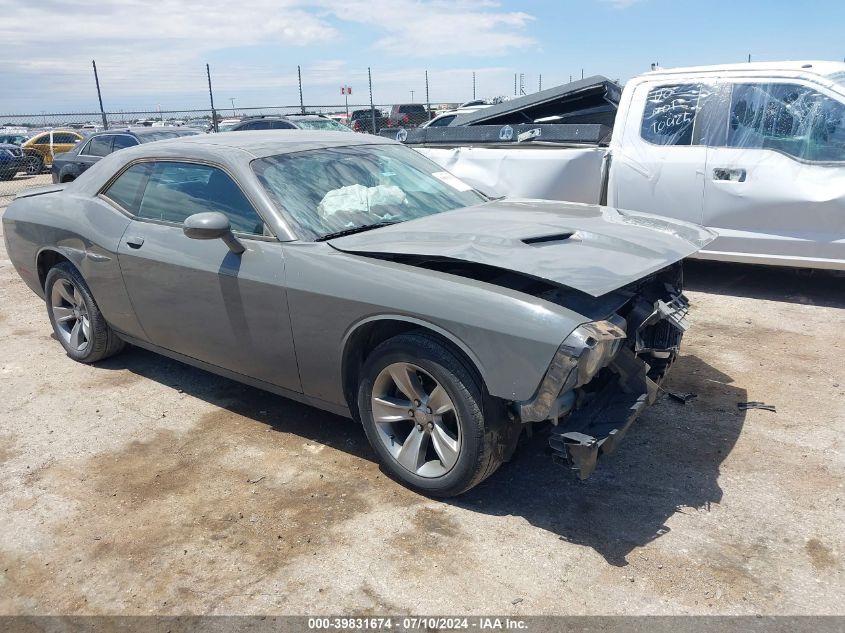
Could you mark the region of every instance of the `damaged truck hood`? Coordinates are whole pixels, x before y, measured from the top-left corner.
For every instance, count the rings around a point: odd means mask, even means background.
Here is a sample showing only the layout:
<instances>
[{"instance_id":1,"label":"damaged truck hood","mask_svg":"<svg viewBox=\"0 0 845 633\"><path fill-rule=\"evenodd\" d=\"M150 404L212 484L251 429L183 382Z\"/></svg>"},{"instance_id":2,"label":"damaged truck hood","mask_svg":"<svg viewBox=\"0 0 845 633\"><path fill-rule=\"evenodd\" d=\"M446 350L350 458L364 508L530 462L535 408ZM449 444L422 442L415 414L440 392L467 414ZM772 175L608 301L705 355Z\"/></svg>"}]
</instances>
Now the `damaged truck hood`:
<instances>
[{"instance_id":1,"label":"damaged truck hood","mask_svg":"<svg viewBox=\"0 0 845 633\"><path fill-rule=\"evenodd\" d=\"M716 233L697 225L653 215L585 204L535 200L501 200L433 215L331 240L329 245L343 252L383 257L391 255L404 256L412 255L474 263L512 271L574 289L598 297L646 276L696 252L715 238Z\"/></svg>"}]
</instances>

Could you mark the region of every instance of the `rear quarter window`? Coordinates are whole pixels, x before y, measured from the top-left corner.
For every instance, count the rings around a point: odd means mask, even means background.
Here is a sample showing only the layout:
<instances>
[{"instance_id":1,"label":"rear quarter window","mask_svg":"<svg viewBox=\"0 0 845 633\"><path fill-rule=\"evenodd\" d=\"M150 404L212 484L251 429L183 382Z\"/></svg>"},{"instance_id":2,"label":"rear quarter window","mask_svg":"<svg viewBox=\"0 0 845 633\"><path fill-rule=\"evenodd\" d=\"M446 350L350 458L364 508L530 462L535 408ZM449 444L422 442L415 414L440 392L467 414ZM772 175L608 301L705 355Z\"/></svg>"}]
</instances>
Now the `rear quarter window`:
<instances>
[{"instance_id":1,"label":"rear quarter window","mask_svg":"<svg viewBox=\"0 0 845 633\"><path fill-rule=\"evenodd\" d=\"M122 173L108 188L103 195L111 200L128 212L136 216L139 214L142 195L152 169L152 163L142 163L134 165Z\"/></svg>"}]
</instances>

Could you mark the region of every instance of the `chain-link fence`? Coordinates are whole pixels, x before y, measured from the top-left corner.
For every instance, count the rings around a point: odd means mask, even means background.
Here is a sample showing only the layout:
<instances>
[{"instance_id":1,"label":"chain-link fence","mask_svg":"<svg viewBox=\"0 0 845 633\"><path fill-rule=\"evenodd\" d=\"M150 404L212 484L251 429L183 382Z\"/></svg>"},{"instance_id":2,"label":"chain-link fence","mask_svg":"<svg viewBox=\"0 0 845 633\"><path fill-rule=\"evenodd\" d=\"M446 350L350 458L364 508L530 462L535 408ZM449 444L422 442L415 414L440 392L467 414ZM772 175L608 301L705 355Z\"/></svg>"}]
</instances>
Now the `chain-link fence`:
<instances>
[{"instance_id":1,"label":"chain-link fence","mask_svg":"<svg viewBox=\"0 0 845 633\"><path fill-rule=\"evenodd\" d=\"M87 153L88 136L106 130L111 132L139 127L177 127L205 133L223 132L236 127L244 128L243 120L250 119L248 129L265 129L284 126L272 123L280 118L300 119L297 127L306 127L303 114L319 115L356 132L392 135L390 130L420 126L469 101L475 102L476 94L491 103L510 97L510 74L500 69L421 71L380 71L377 88L395 93L402 85L410 98L400 102L378 102L372 69L297 67L295 72L268 75L225 66L215 75L207 64L201 69L180 68L177 72L158 69L150 76L127 78L119 66L106 62L98 72L96 62L89 68L62 69L76 78L59 96L54 91L49 98L77 98L86 75L91 79L85 102L99 104L99 110L58 114L54 108L36 113L0 115L0 209L19 192L27 188L62 180L54 166L56 157L68 152ZM218 94L238 94L261 85L264 91L279 90L288 94L284 101L293 105L236 108L235 97L221 102ZM174 96L175 103L208 103L208 108L136 110L108 108L108 99L130 99L130 103L153 103L160 89ZM514 97L543 87L542 76L512 73ZM26 91L11 91L3 97L11 103L40 103L48 98L36 87ZM331 99L320 105L307 105L302 95L315 94L317 99ZM112 142L111 152L128 142L125 137L121 143ZM434 125L447 124L449 117L440 117ZM442 96L454 95L453 100L443 101ZM139 89L149 83L150 90Z\"/></svg>"},{"instance_id":2,"label":"chain-link fence","mask_svg":"<svg viewBox=\"0 0 845 633\"><path fill-rule=\"evenodd\" d=\"M132 131L138 128L161 128L162 135L143 135L147 139L164 138L171 129L194 130L200 133L226 132L234 127L253 129L270 129L290 125L315 129L340 129L338 125L358 133L381 133L390 128L416 127L461 104L455 102L426 104L412 103L370 105L357 103L226 108L213 110L209 109L28 114L16 115L0 115L0 207L6 206L17 193L32 187L47 185L62 181L58 167L70 154L55 161L56 157L68 152L86 155L91 153L86 145L90 135L106 132ZM120 148L114 143L112 151Z\"/></svg>"}]
</instances>

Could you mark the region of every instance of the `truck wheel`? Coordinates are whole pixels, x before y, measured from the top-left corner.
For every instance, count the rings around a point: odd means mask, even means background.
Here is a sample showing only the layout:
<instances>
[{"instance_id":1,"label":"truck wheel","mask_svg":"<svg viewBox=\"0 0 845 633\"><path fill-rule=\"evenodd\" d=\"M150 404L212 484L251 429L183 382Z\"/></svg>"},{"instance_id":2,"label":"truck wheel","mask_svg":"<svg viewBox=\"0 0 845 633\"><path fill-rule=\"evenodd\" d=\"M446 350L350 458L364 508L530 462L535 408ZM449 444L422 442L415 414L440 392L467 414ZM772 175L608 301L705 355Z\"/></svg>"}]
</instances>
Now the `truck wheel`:
<instances>
[{"instance_id":1,"label":"truck wheel","mask_svg":"<svg viewBox=\"0 0 845 633\"><path fill-rule=\"evenodd\" d=\"M93 363L118 353L124 348L125 344L112 330L106 322L80 273L70 263L62 262L51 268L47 275L45 285L45 293L48 315L56 337L72 359L85 363Z\"/></svg>"},{"instance_id":2,"label":"truck wheel","mask_svg":"<svg viewBox=\"0 0 845 633\"><path fill-rule=\"evenodd\" d=\"M425 334L404 334L382 342L367 358L362 369L358 393L358 409L367 437L389 474L412 489L430 496L447 497L465 492L491 475L502 463L500 420L485 421L483 385L466 364L436 339Z\"/></svg>"}]
</instances>

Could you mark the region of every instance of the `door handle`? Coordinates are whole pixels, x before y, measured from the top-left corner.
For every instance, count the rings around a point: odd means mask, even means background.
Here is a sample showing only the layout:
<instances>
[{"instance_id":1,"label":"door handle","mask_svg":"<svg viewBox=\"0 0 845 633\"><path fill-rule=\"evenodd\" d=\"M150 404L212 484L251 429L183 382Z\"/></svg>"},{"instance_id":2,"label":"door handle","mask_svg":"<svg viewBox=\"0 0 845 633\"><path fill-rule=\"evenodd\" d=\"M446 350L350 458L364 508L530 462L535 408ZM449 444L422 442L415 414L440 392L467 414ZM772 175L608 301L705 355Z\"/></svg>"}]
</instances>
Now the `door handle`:
<instances>
[{"instance_id":1,"label":"door handle","mask_svg":"<svg viewBox=\"0 0 845 633\"><path fill-rule=\"evenodd\" d=\"M713 180L719 181L740 182L745 182L747 174L745 169L714 168L713 173Z\"/></svg>"},{"instance_id":2,"label":"door handle","mask_svg":"<svg viewBox=\"0 0 845 633\"><path fill-rule=\"evenodd\" d=\"M127 245L132 248L137 249L143 245L144 241L143 237L138 236L136 237L128 237L126 240Z\"/></svg>"}]
</instances>

